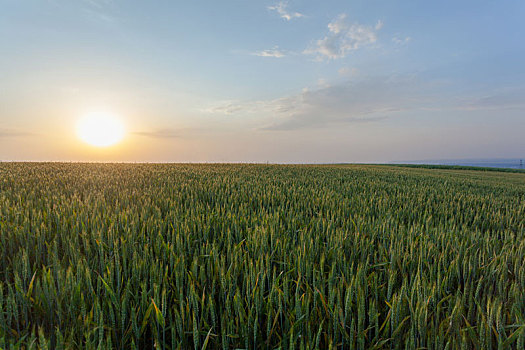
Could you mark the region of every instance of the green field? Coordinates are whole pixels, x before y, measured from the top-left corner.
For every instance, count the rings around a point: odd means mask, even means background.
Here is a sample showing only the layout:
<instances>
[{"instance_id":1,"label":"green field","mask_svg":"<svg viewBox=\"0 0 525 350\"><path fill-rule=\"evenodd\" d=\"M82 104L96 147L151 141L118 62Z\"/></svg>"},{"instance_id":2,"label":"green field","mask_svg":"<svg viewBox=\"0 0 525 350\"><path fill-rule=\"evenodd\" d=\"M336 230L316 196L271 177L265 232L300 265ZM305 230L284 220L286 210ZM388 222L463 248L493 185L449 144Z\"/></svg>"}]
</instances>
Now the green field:
<instances>
[{"instance_id":1,"label":"green field","mask_svg":"<svg viewBox=\"0 0 525 350\"><path fill-rule=\"evenodd\" d=\"M413 349L417 348L440 349L525 349L525 174L460 170L351 165L315 166L245 165L0 163L0 348L59 348L255 349Z\"/></svg>"}]
</instances>

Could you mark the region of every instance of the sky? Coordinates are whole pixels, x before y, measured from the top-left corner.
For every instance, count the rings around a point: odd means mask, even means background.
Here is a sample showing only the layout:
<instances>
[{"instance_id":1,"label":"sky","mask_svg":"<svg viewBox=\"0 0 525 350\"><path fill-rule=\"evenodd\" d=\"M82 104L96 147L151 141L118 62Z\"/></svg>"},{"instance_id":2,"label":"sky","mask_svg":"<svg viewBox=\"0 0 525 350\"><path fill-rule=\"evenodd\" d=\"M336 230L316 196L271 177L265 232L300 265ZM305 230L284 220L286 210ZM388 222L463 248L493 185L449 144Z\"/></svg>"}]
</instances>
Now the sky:
<instances>
[{"instance_id":1,"label":"sky","mask_svg":"<svg viewBox=\"0 0 525 350\"><path fill-rule=\"evenodd\" d=\"M326 163L337 162L386 162L403 160L525 157L525 0L495 1L395 1L391 0L261 1L232 0L214 1L34 0L0 0L0 160L57 161L213 162ZM79 119L90 113L114 114L124 125L125 135L120 143L109 147L94 147L82 141L74 132Z\"/></svg>"}]
</instances>

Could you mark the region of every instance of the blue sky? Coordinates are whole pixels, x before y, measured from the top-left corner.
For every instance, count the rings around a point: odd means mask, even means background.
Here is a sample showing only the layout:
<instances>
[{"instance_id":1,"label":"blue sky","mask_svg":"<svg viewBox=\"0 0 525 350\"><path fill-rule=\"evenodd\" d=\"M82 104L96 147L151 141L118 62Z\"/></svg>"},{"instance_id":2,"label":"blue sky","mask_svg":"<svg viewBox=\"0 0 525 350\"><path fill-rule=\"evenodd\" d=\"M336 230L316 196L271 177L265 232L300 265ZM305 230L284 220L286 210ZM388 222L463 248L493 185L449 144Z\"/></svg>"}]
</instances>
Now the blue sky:
<instances>
[{"instance_id":1,"label":"blue sky","mask_svg":"<svg viewBox=\"0 0 525 350\"><path fill-rule=\"evenodd\" d=\"M326 162L377 162L420 159L522 157L525 149L525 70L522 65L525 60L525 1L201 1L185 2L179 1L57 0L0 0L0 159L43 160ZM84 146L74 137L74 122L84 113L94 110L110 111L124 120L128 134L120 146L104 150Z\"/></svg>"}]
</instances>

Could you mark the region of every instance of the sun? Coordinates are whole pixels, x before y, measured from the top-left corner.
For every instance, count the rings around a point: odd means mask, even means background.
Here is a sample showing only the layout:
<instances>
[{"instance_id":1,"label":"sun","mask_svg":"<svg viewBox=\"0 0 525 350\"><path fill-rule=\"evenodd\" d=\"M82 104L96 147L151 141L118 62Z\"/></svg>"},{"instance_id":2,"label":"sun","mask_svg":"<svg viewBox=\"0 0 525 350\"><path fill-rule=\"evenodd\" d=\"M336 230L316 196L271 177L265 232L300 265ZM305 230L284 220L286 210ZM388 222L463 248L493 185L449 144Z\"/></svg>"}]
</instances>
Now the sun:
<instances>
[{"instance_id":1,"label":"sun","mask_svg":"<svg viewBox=\"0 0 525 350\"><path fill-rule=\"evenodd\" d=\"M107 147L115 144L122 140L125 132L123 124L117 117L110 113L104 112L92 112L82 116L77 123L76 128L77 136L83 141L93 146L102 147Z\"/></svg>"}]
</instances>

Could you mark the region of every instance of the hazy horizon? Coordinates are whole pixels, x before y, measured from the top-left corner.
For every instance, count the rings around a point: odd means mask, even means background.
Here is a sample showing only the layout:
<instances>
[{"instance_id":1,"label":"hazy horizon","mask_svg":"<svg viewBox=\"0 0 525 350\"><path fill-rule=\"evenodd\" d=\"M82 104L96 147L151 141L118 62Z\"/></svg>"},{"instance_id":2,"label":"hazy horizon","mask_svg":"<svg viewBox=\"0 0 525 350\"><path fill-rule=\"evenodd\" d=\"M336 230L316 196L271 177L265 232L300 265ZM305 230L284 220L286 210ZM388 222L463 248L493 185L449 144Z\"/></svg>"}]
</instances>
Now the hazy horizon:
<instances>
[{"instance_id":1,"label":"hazy horizon","mask_svg":"<svg viewBox=\"0 0 525 350\"><path fill-rule=\"evenodd\" d=\"M495 158L487 159L483 158L467 159L438 159L416 160L402 160L366 162L351 162L347 161L333 162L276 162L262 161L258 162L236 161L235 160L226 162L208 161L175 162L171 161L156 162L154 161L86 161L56 160L52 161L46 160L4 160L0 159L0 163L59 163L88 164L197 164L236 164L259 165L344 165L400 165L404 164L435 165L453 165L460 166L483 167L503 168L514 169L525 169L524 160L525 158Z\"/></svg>"},{"instance_id":2,"label":"hazy horizon","mask_svg":"<svg viewBox=\"0 0 525 350\"><path fill-rule=\"evenodd\" d=\"M291 1L157 2L105 0L38 0L27 2L0 0L0 151L1 161L106 161L129 162L382 163L402 161L505 158L521 159L525 148L525 42L524 1L453 1L412 3L385 1ZM122 141L108 147L96 147L83 142L74 131L80 118L92 112L114 114L125 130Z\"/></svg>"}]
</instances>

